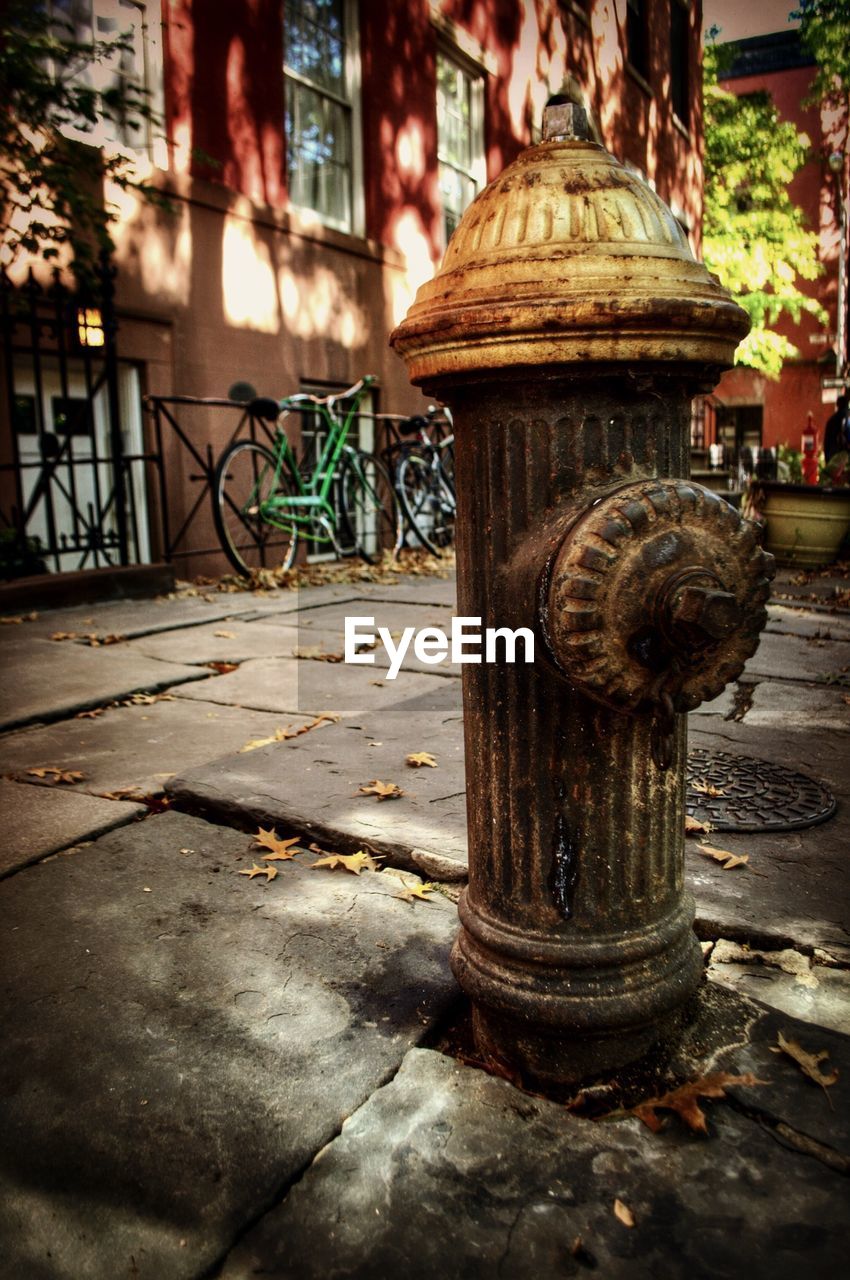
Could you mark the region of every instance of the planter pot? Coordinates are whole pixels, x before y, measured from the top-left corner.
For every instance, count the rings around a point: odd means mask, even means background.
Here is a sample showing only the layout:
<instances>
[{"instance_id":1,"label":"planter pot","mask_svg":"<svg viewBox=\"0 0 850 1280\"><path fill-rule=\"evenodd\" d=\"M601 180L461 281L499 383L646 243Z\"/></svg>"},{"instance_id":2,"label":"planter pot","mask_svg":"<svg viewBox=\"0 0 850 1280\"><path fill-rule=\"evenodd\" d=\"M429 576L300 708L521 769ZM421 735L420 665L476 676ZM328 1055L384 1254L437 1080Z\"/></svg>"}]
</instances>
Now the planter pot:
<instances>
[{"instance_id":1,"label":"planter pot","mask_svg":"<svg viewBox=\"0 0 850 1280\"><path fill-rule=\"evenodd\" d=\"M812 567L830 564L835 560L842 542L850 529L850 487L833 488L763 481L755 484L755 504L766 524L766 547L780 563Z\"/></svg>"}]
</instances>

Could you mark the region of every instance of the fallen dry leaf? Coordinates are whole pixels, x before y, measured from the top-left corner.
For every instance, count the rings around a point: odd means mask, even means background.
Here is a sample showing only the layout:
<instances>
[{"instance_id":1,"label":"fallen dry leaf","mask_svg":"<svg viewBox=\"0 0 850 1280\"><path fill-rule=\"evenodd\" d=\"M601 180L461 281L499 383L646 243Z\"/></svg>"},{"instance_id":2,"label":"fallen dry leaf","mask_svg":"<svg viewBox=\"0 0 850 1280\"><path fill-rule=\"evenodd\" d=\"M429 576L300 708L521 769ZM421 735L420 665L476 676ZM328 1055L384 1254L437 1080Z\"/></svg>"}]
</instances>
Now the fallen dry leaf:
<instances>
[{"instance_id":1,"label":"fallen dry leaf","mask_svg":"<svg viewBox=\"0 0 850 1280\"><path fill-rule=\"evenodd\" d=\"M78 633L74 632L68 632L58 631L51 634L50 639L53 641L68 641L78 639Z\"/></svg>"},{"instance_id":2,"label":"fallen dry leaf","mask_svg":"<svg viewBox=\"0 0 850 1280\"><path fill-rule=\"evenodd\" d=\"M613 1211L615 1216L623 1225L629 1228L634 1228L636 1224L635 1216L630 1208L619 1199L615 1199L613 1205Z\"/></svg>"},{"instance_id":3,"label":"fallen dry leaf","mask_svg":"<svg viewBox=\"0 0 850 1280\"><path fill-rule=\"evenodd\" d=\"M686 836L701 834L709 834L711 830L711 825L708 821L704 822L686 814L685 819L685 832Z\"/></svg>"},{"instance_id":4,"label":"fallen dry leaf","mask_svg":"<svg viewBox=\"0 0 850 1280\"><path fill-rule=\"evenodd\" d=\"M236 638L236 633L228 630L217 630L213 633L215 638L221 638L232 639Z\"/></svg>"},{"instance_id":5,"label":"fallen dry leaf","mask_svg":"<svg viewBox=\"0 0 850 1280\"><path fill-rule=\"evenodd\" d=\"M95 633L91 633L84 637L91 647L97 647L111 645L126 642L126 636L119 634L108 634L104 636L99 636Z\"/></svg>"},{"instance_id":6,"label":"fallen dry leaf","mask_svg":"<svg viewBox=\"0 0 850 1280\"><path fill-rule=\"evenodd\" d=\"M84 779L84 775L81 771L66 770L53 766L45 766L26 770L27 774L45 780L49 780L54 783L72 785Z\"/></svg>"},{"instance_id":7,"label":"fallen dry leaf","mask_svg":"<svg viewBox=\"0 0 850 1280\"><path fill-rule=\"evenodd\" d=\"M104 714L105 708L101 707L77 713L76 718L85 719L83 718L92 719L97 718Z\"/></svg>"},{"instance_id":8,"label":"fallen dry leaf","mask_svg":"<svg viewBox=\"0 0 850 1280\"><path fill-rule=\"evenodd\" d=\"M250 878L254 878L264 874L267 878L267 883L277 877L278 873L278 869L270 866L259 866L255 863L250 869L244 869L237 872L237 874Z\"/></svg>"},{"instance_id":9,"label":"fallen dry leaf","mask_svg":"<svg viewBox=\"0 0 850 1280\"><path fill-rule=\"evenodd\" d=\"M268 829L259 828L254 838L256 844L271 851L263 856L264 861L285 860L291 860L296 856L293 847L299 843L300 837L296 836L285 840L280 840L273 829Z\"/></svg>"},{"instance_id":10,"label":"fallen dry leaf","mask_svg":"<svg viewBox=\"0 0 850 1280\"><path fill-rule=\"evenodd\" d=\"M317 646L303 648L296 648L292 651L295 658L306 660L320 661L330 663L342 663L345 655L341 652L331 652L325 651Z\"/></svg>"},{"instance_id":11,"label":"fallen dry leaf","mask_svg":"<svg viewBox=\"0 0 850 1280\"><path fill-rule=\"evenodd\" d=\"M403 901L412 902L419 900L429 901L437 886L430 882L421 883L417 881L411 882L403 882L403 889L398 893L392 896Z\"/></svg>"},{"instance_id":12,"label":"fallen dry leaf","mask_svg":"<svg viewBox=\"0 0 850 1280\"><path fill-rule=\"evenodd\" d=\"M239 751L240 754L249 752L286 739L291 736L285 729L278 729L271 735L266 737L249 740Z\"/></svg>"},{"instance_id":13,"label":"fallen dry leaf","mask_svg":"<svg viewBox=\"0 0 850 1280\"><path fill-rule=\"evenodd\" d=\"M326 723L334 723L339 721L341 717L339 713L329 711L321 713L309 722L296 728L290 725L283 729L277 729L274 734L269 737L251 740L240 749L239 753L245 753L281 741L289 740L308 732Z\"/></svg>"},{"instance_id":14,"label":"fallen dry leaf","mask_svg":"<svg viewBox=\"0 0 850 1280\"><path fill-rule=\"evenodd\" d=\"M404 795L404 791L395 783L386 783L376 779L368 783L359 787L358 793L366 795L375 795L379 801L398 798Z\"/></svg>"},{"instance_id":15,"label":"fallen dry leaf","mask_svg":"<svg viewBox=\"0 0 850 1280\"><path fill-rule=\"evenodd\" d=\"M712 784L700 781L697 781L692 784L692 790L698 793L712 798L722 796L726 794L724 790Z\"/></svg>"},{"instance_id":16,"label":"fallen dry leaf","mask_svg":"<svg viewBox=\"0 0 850 1280\"><path fill-rule=\"evenodd\" d=\"M656 1134L663 1128L663 1122L655 1112L660 1109L674 1111L692 1131L707 1133L705 1116L699 1105L700 1099L725 1097L725 1088L730 1085L743 1085L750 1086L768 1083L751 1074L735 1075L724 1073L714 1073L687 1083L659 1097L646 1100L629 1109L625 1114L634 1115Z\"/></svg>"},{"instance_id":17,"label":"fallen dry leaf","mask_svg":"<svg viewBox=\"0 0 850 1280\"><path fill-rule=\"evenodd\" d=\"M379 870L378 864L375 858L364 850L358 850L355 854L349 855L330 854L311 864L311 869L326 867L330 869L342 868L356 875L360 875L363 870L375 871ZM323 852L311 844L310 848L317 852Z\"/></svg>"},{"instance_id":18,"label":"fallen dry leaf","mask_svg":"<svg viewBox=\"0 0 850 1280\"><path fill-rule=\"evenodd\" d=\"M748 863L748 855L737 855L729 851L717 848L711 845L701 844L696 848L698 852L712 859L720 864L724 870L744 866Z\"/></svg>"},{"instance_id":19,"label":"fallen dry leaf","mask_svg":"<svg viewBox=\"0 0 850 1280\"><path fill-rule=\"evenodd\" d=\"M424 766L434 768L438 767L435 759L432 754L425 752L409 754L406 758L405 762L408 766L416 768Z\"/></svg>"},{"instance_id":20,"label":"fallen dry leaf","mask_svg":"<svg viewBox=\"0 0 850 1280\"><path fill-rule=\"evenodd\" d=\"M835 1084L839 1077L839 1072L836 1067L829 1075L822 1071L819 1064L829 1057L829 1050L823 1050L813 1053L803 1049L796 1040L787 1039L780 1030L777 1034L777 1044L770 1047L772 1052L777 1054L784 1053L795 1061L806 1076L825 1090ZM827 1093L828 1100L833 1104Z\"/></svg>"},{"instance_id":21,"label":"fallen dry leaf","mask_svg":"<svg viewBox=\"0 0 850 1280\"><path fill-rule=\"evenodd\" d=\"M212 661L205 664L208 668L215 671L220 675L228 674L238 669L238 664L233 662L219 661Z\"/></svg>"}]
</instances>

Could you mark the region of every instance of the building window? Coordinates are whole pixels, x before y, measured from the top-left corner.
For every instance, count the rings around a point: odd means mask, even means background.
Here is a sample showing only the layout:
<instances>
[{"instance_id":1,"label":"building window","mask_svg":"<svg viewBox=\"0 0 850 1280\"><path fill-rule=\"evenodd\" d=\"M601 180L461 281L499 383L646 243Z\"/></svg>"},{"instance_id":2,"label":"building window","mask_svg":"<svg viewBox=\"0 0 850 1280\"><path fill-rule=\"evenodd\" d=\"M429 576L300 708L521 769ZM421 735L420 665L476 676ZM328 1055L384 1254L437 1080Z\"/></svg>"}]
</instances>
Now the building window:
<instances>
[{"instance_id":1,"label":"building window","mask_svg":"<svg viewBox=\"0 0 850 1280\"><path fill-rule=\"evenodd\" d=\"M147 111L162 115L161 77L159 53L159 2L140 0L52 0L51 9L57 38L98 47L99 55L76 72L75 80L100 94L114 96L118 103L129 103L126 109L119 107L111 118L101 115L94 129L67 128L62 131L98 146L117 146L151 153L155 143L153 122L132 109L132 104L143 100ZM157 163L162 163L162 156L156 156Z\"/></svg>"},{"instance_id":2,"label":"building window","mask_svg":"<svg viewBox=\"0 0 850 1280\"><path fill-rule=\"evenodd\" d=\"M646 0L627 0L626 19L626 45L627 59L632 69L638 72L644 79L648 79L648 72L647 5Z\"/></svg>"},{"instance_id":3,"label":"building window","mask_svg":"<svg viewBox=\"0 0 850 1280\"><path fill-rule=\"evenodd\" d=\"M681 123L687 126L690 118L689 105L689 12L686 0L671 0L670 11L671 102L675 115Z\"/></svg>"},{"instance_id":4,"label":"building window","mask_svg":"<svg viewBox=\"0 0 850 1280\"><path fill-rule=\"evenodd\" d=\"M287 157L287 181L290 199L294 206L316 213L327 224L347 231L354 230L354 182L353 147L355 92L354 77L354 7L345 0L285 0L284 11L285 130Z\"/></svg>"},{"instance_id":5,"label":"building window","mask_svg":"<svg viewBox=\"0 0 850 1280\"><path fill-rule=\"evenodd\" d=\"M446 243L459 222L463 212L484 184L485 169L483 123L483 77L442 51L437 52L437 112L439 179L443 210Z\"/></svg>"}]
</instances>

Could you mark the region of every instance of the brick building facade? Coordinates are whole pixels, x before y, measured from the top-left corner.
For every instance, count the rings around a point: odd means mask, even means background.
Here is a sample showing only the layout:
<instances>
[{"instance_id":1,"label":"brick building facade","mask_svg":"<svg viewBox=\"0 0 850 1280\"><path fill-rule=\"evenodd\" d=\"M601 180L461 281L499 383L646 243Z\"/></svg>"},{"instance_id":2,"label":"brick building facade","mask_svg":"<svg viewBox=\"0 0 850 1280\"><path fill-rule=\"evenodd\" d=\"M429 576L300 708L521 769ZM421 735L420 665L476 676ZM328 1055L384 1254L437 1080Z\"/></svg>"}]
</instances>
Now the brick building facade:
<instances>
[{"instance_id":1,"label":"brick building facade","mask_svg":"<svg viewBox=\"0 0 850 1280\"><path fill-rule=\"evenodd\" d=\"M676 213L699 251L702 181L700 56L701 0L283 0L79 0L80 19L101 36L135 23L137 64L123 71L146 81L165 119L165 137L151 138L143 161L172 202L171 213L107 191L118 203L116 296L121 393L129 418L123 425L132 453L149 445L150 424L139 406L144 395L226 397L235 382L249 382L263 395L345 387L367 371L379 375L375 409L408 412L423 404L386 341L423 280L430 276L464 207L539 131L544 104L557 93L587 106L596 138L648 180ZM168 435L164 441L173 525L189 508L196 462ZM191 420L192 438L218 452L232 428L220 411L211 409ZM189 546L211 545L203 513L189 534ZM154 514L144 555L159 554ZM33 392L23 372L15 386L18 399ZM44 428L50 427L50 397L44 392Z\"/></svg>"}]
</instances>

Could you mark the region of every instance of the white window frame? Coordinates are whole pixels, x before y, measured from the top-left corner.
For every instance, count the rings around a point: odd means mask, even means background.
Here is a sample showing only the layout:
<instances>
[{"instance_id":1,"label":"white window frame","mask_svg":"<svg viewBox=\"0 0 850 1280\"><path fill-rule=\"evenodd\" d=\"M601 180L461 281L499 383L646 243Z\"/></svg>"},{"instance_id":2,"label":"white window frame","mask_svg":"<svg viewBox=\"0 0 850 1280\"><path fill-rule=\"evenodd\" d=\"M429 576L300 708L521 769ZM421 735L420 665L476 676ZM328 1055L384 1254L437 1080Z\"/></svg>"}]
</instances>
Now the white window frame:
<instances>
[{"instance_id":1,"label":"white window frame","mask_svg":"<svg viewBox=\"0 0 850 1280\"><path fill-rule=\"evenodd\" d=\"M440 138L440 117L437 109L437 150L438 172L444 164L468 177L475 185L475 196L486 186L486 150L484 97L487 68L471 57L455 43L441 36L437 43L437 58L445 60L459 70L470 82L470 122L469 127L472 143L472 161L469 169L464 169L441 155ZM443 249L449 237L446 233L446 208L441 198Z\"/></svg>"},{"instance_id":2,"label":"white window frame","mask_svg":"<svg viewBox=\"0 0 850 1280\"><path fill-rule=\"evenodd\" d=\"M350 222L332 217L310 206L297 204L289 191L289 205L306 221L315 221L322 225L359 237L365 236L365 208L362 133L361 87L362 83L358 13L356 0L344 0L345 48L345 76L350 128ZM287 67L285 46L283 71L285 91L287 81L337 101L339 100L316 83ZM285 135L284 141L288 157L290 140ZM283 0L282 15L287 1ZM287 158L287 184L288 188L288 162Z\"/></svg>"},{"instance_id":3,"label":"white window frame","mask_svg":"<svg viewBox=\"0 0 850 1280\"><path fill-rule=\"evenodd\" d=\"M164 101L161 0L130 0L131 6L141 12L141 31L143 68L142 75L143 87L147 90L150 109L160 121L159 126L149 121L143 122L142 135L136 143L121 140L114 136L106 120L102 119L95 128L86 130L67 127L63 130L66 136L89 145L102 148L110 154L122 154L135 158L145 157L162 170L168 168L168 150L164 130L165 105ZM90 0L92 20L92 37L95 44L109 38L97 33L96 18L116 6L115 0Z\"/></svg>"}]
</instances>

